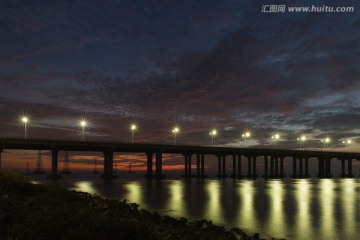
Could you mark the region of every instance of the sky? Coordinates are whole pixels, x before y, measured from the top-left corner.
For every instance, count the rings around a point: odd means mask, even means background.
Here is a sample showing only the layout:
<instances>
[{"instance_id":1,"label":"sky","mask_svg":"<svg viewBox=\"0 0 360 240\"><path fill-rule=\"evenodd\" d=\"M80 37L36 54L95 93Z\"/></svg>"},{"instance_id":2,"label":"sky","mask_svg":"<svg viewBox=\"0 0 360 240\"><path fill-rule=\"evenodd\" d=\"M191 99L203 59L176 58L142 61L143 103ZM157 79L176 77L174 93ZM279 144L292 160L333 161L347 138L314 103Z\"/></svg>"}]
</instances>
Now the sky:
<instances>
[{"instance_id":1,"label":"sky","mask_svg":"<svg viewBox=\"0 0 360 240\"><path fill-rule=\"evenodd\" d=\"M283 148L299 148L298 137L304 134L307 138L305 148L321 148L321 138L330 137L329 149L345 151L360 151L360 61L360 1L344 0L246 0L134 0L130 1L114 0L100 1L73 0L69 1L25 0L1 0L0 8L0 136L24 137L24 127L19 120L24 113L31 118L27 126L28 137L41 138L81 139L80 118L89 121L85 131L85 139L131 141L130 125L135 122L139 128L134 133L134 141L174 143L174 136L171 131L176 125L181 129L177 137L178 144L211 144L210 129L218 129L214 144L272 147L271 135L280 133L279 145ZM262 12L268 5L292 7L322 6L343 7L355 7L353 12L330 12L294 13L287 10L283 13ZM4 159L16 158L23 162L28 158L34 159L35 153L7 151ZM120 159L131 159L138 162L140 157L118 155ZM246 131L251 131L251 137L245 142L241 135ZM72 157L80 162L85 158L82 153ZM350 139L353 143L346 147L342 141ZM89 154L87 162L95 156Z\"/></svg>"}]
</instances>

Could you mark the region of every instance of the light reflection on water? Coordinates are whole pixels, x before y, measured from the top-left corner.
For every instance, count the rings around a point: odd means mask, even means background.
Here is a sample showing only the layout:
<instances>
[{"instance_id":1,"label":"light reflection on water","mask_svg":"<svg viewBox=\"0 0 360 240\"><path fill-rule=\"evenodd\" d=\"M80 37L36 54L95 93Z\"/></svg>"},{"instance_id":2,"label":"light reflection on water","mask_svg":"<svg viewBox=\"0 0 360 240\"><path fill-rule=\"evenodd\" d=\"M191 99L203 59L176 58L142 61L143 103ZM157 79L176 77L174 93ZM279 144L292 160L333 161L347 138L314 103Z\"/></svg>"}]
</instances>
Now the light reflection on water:
<instances>
[{"instance_id":1,"label":"light reflection on water","mask_svg":"<svg viewBox=\"0 0 360 240\"><path fill-rule=\"evenodd\" d=\"M212 182L208 182L205 186L207 192L208 198L206 205L205 216L207 216L207 219L212 219L210 220L216 219L217 222L222 222L223 220L223 216L221 198L221 188L220 181L210 181Z\"/></svg>"},{"instance_id":2,"label":"light reflection on water","mask_svg":"<svg viewBox=\"0 0 360 240\"><path fill-rule=\"evenodd\" d=\"M356 183L354 180L350 179L346 179L343 183L342 181L342 188L341 186L342 191L341 193L344 197L341 198L342 202L340 203L342 207L344 212L342 221L347 230L344 239L351 239L351 236L359 235L360 230L358 224L356 224L357 222L356 216L358 216L360 208L358 202L356 202L356 194L359 194L359 192L355 190L355 185L360 183Z\"/></svg>"},{"instance_id":3,"label":"light reflection on water","mask_svg":"<svg viewBox=\"0 0 360 240\"><path fill-rule=\"evenodd\" d=\"M86 192L95 195L95 194L98 195L99 193L93 185L94 184L90 181L79 181L74 183L75 187L73 187L74 190L79 191Z\"/></svg>"},{"instance_id":4,"label":"light reflection on water","mask_svg":"<svg viewBox=\"0 0 360 240\"><path fill-rule=\"evenodd\" d=\"M312 220L313 222L312 215L310 210L311 202L311 188L310 190L311 185L310 180L304 179L300 179L296 185L295 196L295 200L297 204L295 226L298 226L292 231L297 231L297 235L296 233L298 239L314 239L312 232L307 230L312 229Z\"/></svg>"},{"instance_id":5,"label":"light reflection on water","mask_svg":"<svg viewBox=\"0 0 360 240\"><path fill-rule=\"evenodd\" d=\"M320 222L320 227L319 231L325 235L323 236L327 239L339 239L337 235L336 227L334 217L335 219L334 212L334 204L336 191L336 186L333 180L329 179L321 179L319 183L320 184L320 188L319 205L321 209Z\"/></svg>"},{"instance_id":6,"label":"light reflection on water","mask_svg":"<svg viewBox=\"0 0 360 240\"><path fill-rule=\"evenodd\" d=\"M77 190L84 191L106 197L125 199L139 204L141 208L145 208L176 217L185 217L191 219L207 219L229 228L236 226L251 234L258 232L264 237L268 238L272 237L301 240L306 239L317 239L321 240L334 239L357 239L360 227L360 185L359 179L337 179L267 180L259 179L255 181L251 180L234 180L230 179L222 180L213 179L199 180L194 179L188 180L172 180L150 181L142 179L134 180L118 179L106 184L102 179L92 179L88 181L76 179L62 179L54 184Z\"/></svg>"},{"instance_id":7,"label":"light reflection on water","mask_svg":"<svg viewBox=\"0 0 360 240\"><path fill-rule=\"evenodd\" d=\"M256 189L254 186L254 181L250 180L245 180L241 182L235 187L238 189L236 189L239 193L240 205L238 213L237 222L238 222L237 226L240 227L240 226L245 230L254 231L254 229L258 229L259 228L258 221L256 217L256 211L254 202L254 198Z\"/></svg>"},{"instance_id":8,"label":"light reflection on water","mask_svg":"<svg viewBox=\"0 0 360 240\"><path fill-rule=\"evenodd\" d=\"M267 193L269 197L270 202L269 209L269 216L267 221L266 222L267 228L267 232L268 232L273 236L282 237L286 235L287 228L286 230L285 225L286 219L285 217L283 199L284 201L284 190L282 186L282 181L280 180L271 180L268 183L269 188L267 189Z\"/></svg>"},{"instance_id":9,"label":"light reflection on water","mask_svg":"<svg viewBox=\"0 0 360 240\"><path fill-rule=\"evenodd\" d=\"M143 195L142 185L138 182L134 181L130 182L128 182L124 184L124 186L126 189L128 193L127 192L127 197L126 199L133 203L142 203L143 201L142 197Z\"/></svg>"},{"instance_id":10,"label":"light reflection on water","mask_svg":"<svg viewBox=\"0 0 360 240\"><path fill-rule=\"evenodd\" d=\"M168 190L170 194L169 198L166 205L166 209L173 211L173 214L179 217L188 215L187 210L184 193L184 184L180 181L171 181L168 186Z\"/></svg>"}]
</instances>

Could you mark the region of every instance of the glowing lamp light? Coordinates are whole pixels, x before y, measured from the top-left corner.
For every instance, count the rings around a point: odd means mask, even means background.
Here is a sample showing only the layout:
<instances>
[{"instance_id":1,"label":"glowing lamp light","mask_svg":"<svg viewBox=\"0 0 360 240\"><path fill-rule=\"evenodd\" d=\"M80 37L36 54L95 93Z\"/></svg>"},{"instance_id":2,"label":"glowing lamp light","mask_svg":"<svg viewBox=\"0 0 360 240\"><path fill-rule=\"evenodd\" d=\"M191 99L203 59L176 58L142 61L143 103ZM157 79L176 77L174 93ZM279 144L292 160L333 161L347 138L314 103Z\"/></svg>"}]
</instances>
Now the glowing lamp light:
<instances>
[{"instance_id":1,"label":"glowing lamp light","mask_svg":"<svg viewBox=\"0 0 360 240\"><path fill-rule=\"evenodd\" d=\"M82 120L81 122L80 120L80 125L81 127L85 127L87 124L88 123L84 120Z\"/></svg>"},{"instance_id":2,"label":"glowing lamp light","mask_svg":"<svg viewBox=\"0 0 360 240\"><path fill-rule=\"evenodd\" d=\"M86 139L85 138L85 128L87 125L87 121L85 120L81 120L80 123L80 125L82 129L82 140Z\"/></svg>"},{"instance_id":3,"label":"glowing lamp light","mask_svg":"<svg viewBox=\"0 0 360 240\"><path fill-rule=\"evenodd\" d=\"M137 128L136 124L132 124L130 127L131 133L131 141L133 144L134 140L134 132Z\"/></svg>"},{"instance_id":4,"label":"glowing lamp light","mask_svg":"<svg viewBox=\"0 0 360 240\"><path fill-rule=\"evenodd\" d=\"M214 144L214 139L217 134L217 130L215 129L214 129L210 131L211 141L212 147Z\"/></svg>"},{"instance_id":5,"label":"glowing lamp light","mask_svg":"<svg viewBox=\"0 0 360 240\"><path fill-rule=\"evenodd\" d=\"M180 131L180 128L179 127L174 127L172 130L173 135L174 133L174 143L176 146L177 142L177 135Z\"/></svg>"},{"instance_id":6,"label":"glowing lamp light","mask_svg":"<svg viewBox=\"0 0 360 240\"><path fill-rule=\"evenodd\" d=\"M176 127L171 131L175 134L177 133L181 130L177 127Z\"/></svg>"},{"instance_id":7,"label":"glowing lamp light","mask_svg":"<svg viewBox=\"0 0 360 240\"><path fill-rule=\"evenodd\" d=\"M27 136L27 124L28 124L30 120L29 117L25 116L22 116L20 119L21 123L24 124L24 137L26 140Z\"/></svg>"},{"instance_id":8,"label":"glowing lamp light","mask_svg":"<svg viewBox=\"0 0 360 240\"><path fill-rule=\"evenodd\" d=\"M21 122L24 123L24 124L29 122L29 118L25 116L21 118Z\"/></svg>"},{"instance_id":9,"label":"glowing lamp light","mask_svg":"<svg viewBox=\"0 0 360 240\"><path fill-rule=\"evenodd\" d=\"M217 130L212 130L210 133L210 135L214 136L217 135Z\"/></svg>"}]
</instances>

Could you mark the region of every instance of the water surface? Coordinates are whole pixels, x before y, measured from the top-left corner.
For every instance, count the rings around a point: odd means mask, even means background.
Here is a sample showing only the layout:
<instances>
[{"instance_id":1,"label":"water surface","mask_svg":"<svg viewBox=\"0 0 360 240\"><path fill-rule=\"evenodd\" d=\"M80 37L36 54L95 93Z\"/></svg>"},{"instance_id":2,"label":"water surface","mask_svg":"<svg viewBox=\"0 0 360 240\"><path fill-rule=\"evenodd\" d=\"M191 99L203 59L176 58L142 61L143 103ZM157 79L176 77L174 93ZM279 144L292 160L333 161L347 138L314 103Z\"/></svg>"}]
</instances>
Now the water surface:
<instances>
[{"instance_id":1,"label":"water surface","mask_svg":"<svg viewBox=\"0 0 360 240\"><path fill-rule=\"evenodd\" d=\"M105 197L125 199L139 204L141 208L152 210L175 217L185 217L189 219L206 219L211 220L215 223L230 228L236 226L251 234L258 232L263 237L269 238L271 237L302 240L303 239L317 239L321 240L338 239L358 239L360 228L360 179L309 179L295 180L291 179L279 180L237 180L227 179L223 180L213 179L198 180L194 179L189 180L179 179L156 180L136 179L116 179L110 183L98 178L77 178L73 177L54 182L42 180L36 182L45 182Z\"/></svg>"}]
</instances>

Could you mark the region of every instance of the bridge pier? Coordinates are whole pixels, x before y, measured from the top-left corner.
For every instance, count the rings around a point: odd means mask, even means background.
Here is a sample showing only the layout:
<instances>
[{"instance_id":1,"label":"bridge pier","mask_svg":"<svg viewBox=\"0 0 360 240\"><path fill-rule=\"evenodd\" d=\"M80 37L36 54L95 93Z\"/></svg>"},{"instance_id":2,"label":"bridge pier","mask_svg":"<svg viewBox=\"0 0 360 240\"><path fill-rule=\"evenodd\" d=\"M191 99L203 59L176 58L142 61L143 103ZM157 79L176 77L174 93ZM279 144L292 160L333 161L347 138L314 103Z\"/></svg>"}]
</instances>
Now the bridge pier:
<instances>
[{"instance_id":1,"label":"bridge pier","mask_svg":"<svg viewBox=\"0 0 360 240\"><path fill-rule=\"evenodd\" d=\"M197 157L197 161L196 178L204 178L208 177L204 174L204 154L202 153L198 154L196 154Z\"/></svg>"},{"instance_id":2,"label":"bridge pier","mask_svg":"<svg viewBox=\"0 0 360 240\"><path fill-rule=\"evenodd\" d=\"M269 161L268 156L264 156L264 174L263 176L266 180L269 176L268 169L268 159Z\"/></svg>"},{"instance_id":3,"label":"bridge pier","mask_svg":"<svg viewBox=\"0 0 360 240\"><path fill-rule=\"evenodd\" d=\"M269 156L264 156L265 174L262 176L265 178L283 178L284 176L283 163L284 165L284 158L282 157L279 158L279 157L270 156L270 175L268 171L269 167L268 164Z\"/></svg>"},{"instance_id":4,"label":"bridge pier","mask_svg":"<svg viewBox=\"0 0 360 240\"><path fill-rule=\"evenodd\" d=\"M153 178L153 152L147 152L145 153L147 157L147 169L146 173L144 177L147 178Z\"/></svg>"},{"instance_id":5,"label":"bridge pier","mask_svg":"<svg viewBox=\"0 0 360 240\"><path fill-rule=\"evenodd\" d=\"M51 151L51 174L47 176L47 179L53 180L57 180L61 178L61 175L58 174L58 149L54 149L54 147Z\"/></svg>"},{"instance_id":6,"label":"bridge pier","mask_svg":"<svg viewBox=\"0 0 360 240\"><path fill-rule=\"evenodd\" d=\"M205 154L201 154L201 178L206 178L209 176L205 175L204 169L205 167L204 166Z\"/></svg>"},{"instance_id":7,"label":"bridge pier","mask_svg":"<svg viewBox=\"0 0 360 240\"><path fill-rule=\"evenodd\" d=\"M103 152L104 156L104 174L101 176L106 180L111 180L115 178L116 178L113 171L113 151L111 150L107 150Z\"/></svg>"},{"instance_id":8,"label":"bridge pier","mask_svg":"<svg viewBox=\"0 0 360 240\"><path fill-rule=\"evenodd\" d=\"M2 155L3 149L0 149L0 172L2 167L1 165L2 163Z\"/></svg>"},{"instance_id":9,"label":"bridge pier","mask_svg":"<svg viewBox=\"0 0 360 240\"><path fill-rule=\"evenodd\" d=\"M200 178L200 167L201 161L201 157L200 155L202 154L196 154L196 177L199 178Z\"/></svg>"},{"instance_id":10,"label":"bridge pier","mask_svg":"<svg viewBox=\"0 0 360 240\"><path fill-rule=\"evenodd\" d=\"M352 172L352 159L348 159L348 177L354 177L354 176Z\"/></svg>"},{"instance_id":11,"label":"bridge pier","mask_svg":"<svg viewBox=\"0 0 360 240\"><path fill-rule=\"evenodd\" d=\"M331 159L318 158L319 166L319 173L317 177L320 178L330 178L332 177L331 170Z\"/></svg>"},{"instance_id":12,"label":"bridge pier","mask_svg":"<svg viewBox=\"0 0 360 240\"><path fill-rule=\"evenodd\" d=\"M342 169L340 177L343 178L351 178L355 176L352 173L352 159L348 159L347 162L348 160L348 170L346 175L345 168L345 160L343 159L341 159L342 165Z\"/></svg>"},{"instance_id":13,"label":"bridge pier","mask_svg":"<svg viewBox=\"0 0 360 240\"><path fill-rule=\"evenodd\" d=\"M247 177L250 178L254 178L258 177L257 173L256 172L256 156L247 156L248 160L248 173Z\"/></svg>"},{"instance_id":14,"label":"bridge pier","mask_svg":"<svg viewBox=\"0 0 360 240\"><path fill-rule=\"evenodd\" d=\"M241 174L242 169L241 164L241 156L240 154L236 155L238 154L234 154L232 155L233 163L233 170L232 175L229 176L235 179L236 178L238 178L239 179L243 177Z\"/></svg>"},{"instance_id":15,"label":"bridge pier","mask_svg":"<svg viewBox=\"0 0 360 240\"><path fill-rule=\"evenodd\" d=\"M162 152L157 152L155 153L156 157L156 162L155 177L159 179L164 178L166 177L162 174Z\"/></svg>"},{"instance_id":16,"label":"bridge pier","mask_svg":"<svg viewBox=\"0 0 360 240\"><path fill-rule=\"evenodd\" d=\"M242 172L241 161L242 157L239 153L238 157L237 166L238 170L237 175L238 179L242 178L243 177Z\"/></svg>"},{"instance_id":17,"label":"bridge pier","mask_svg":"<svg viewBox=\"0 0 360 240\"><path fill-rule=\"evenodd\" d=\"M226 174L226 165L225 161L226 159L226 155L220 155L216 156L218 157L218 174L215 176L220 178L224 178L229 177Z\"/></svg>"},{"instance_id":18,"label":"bridge pier","mask_svg":"<svg viewBox=\"0 0 360 240\"><path fill-rule=\"evenodd\" d=\"M308 173L308 158L300 157L293 157L293 174L290 176L293 178L307 178L311 176ZM297 169L297 161L299 164L299 169Z\"/></svg>"},{"instance_id":19,"label":"bridge pier","mask_svg":"<svg viewBox=\"0 0 360 240\"><path fill-rule=\"evenodd\" d=\"M183 177L187 178L191 178L192 177L191 168L191 160L192 154L184 154L185 166L185 172L183 176Z\"/></svg>"}]
</instances>

